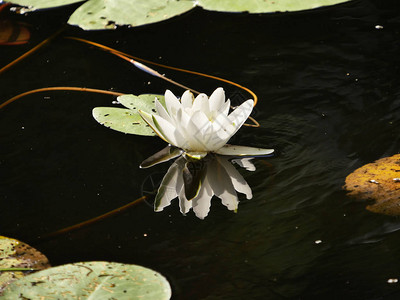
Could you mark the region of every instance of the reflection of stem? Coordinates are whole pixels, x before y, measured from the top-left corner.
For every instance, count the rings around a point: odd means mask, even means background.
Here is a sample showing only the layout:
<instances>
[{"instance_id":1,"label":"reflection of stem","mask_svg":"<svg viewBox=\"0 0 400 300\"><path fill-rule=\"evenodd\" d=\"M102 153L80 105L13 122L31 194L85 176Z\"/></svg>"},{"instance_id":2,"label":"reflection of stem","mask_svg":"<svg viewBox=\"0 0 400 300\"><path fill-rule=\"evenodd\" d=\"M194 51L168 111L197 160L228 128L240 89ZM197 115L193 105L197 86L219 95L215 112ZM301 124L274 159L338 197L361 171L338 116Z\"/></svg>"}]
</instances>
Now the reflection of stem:
<instances>
[{"instance_id":1,"label":"reflection of stem","mask_svg":"<svg viewBox=\"0 0 400 300\"><path fill-rule=\"evenodd\" d=\"M62 28L52 35L43 41L41 42L30 50L25 53L13 61L2 68L0 70L0 74L16 64L30 55L36 51L40 49L40 48L48 43L60 33L65 29L63 28Z\"/></svg>"},{"instance_id":2,"label":"reflection of stem","mask_svg":"<svg viewBox=\"0 0 400 300\"><path fill-rule=\"evenodd\" d=\"M74 225L67 227L45 235L39 237L40 240L50 238L64 234L87 226L99 221L104 220L104 219L118 214L133 206L142 202L147 198L147 196L143 196L123 206L96 217L93 218Z\"/></svg>"},{"instance_id":3,"label":"reflection of stem","mask_svg":"<svg viewBox=\"0 0 400 300\"><path fill-rule=\"evenodd\" d=\"M46 88L42 88L28 91L13 97L0 105L0 109L11 103L16 100L22 97L35 93L49 91L72 91L85 92L89 92L107 94L117 96L125 95L122 93L115 92L104 90L87 88L77 87L48 87Z\"/></svg>"}]
</instances>

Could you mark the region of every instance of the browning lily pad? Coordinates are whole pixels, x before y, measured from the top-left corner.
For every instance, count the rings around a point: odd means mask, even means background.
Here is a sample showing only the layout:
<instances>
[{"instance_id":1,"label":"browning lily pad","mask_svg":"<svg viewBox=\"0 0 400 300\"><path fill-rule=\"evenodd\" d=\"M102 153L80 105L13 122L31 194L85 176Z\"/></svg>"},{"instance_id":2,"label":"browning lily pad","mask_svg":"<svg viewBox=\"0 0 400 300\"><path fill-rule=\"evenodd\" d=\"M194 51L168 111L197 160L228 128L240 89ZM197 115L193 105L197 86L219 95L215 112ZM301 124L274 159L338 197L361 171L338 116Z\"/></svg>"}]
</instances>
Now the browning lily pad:
<instances>
[{"instance_id":1,"label":"browning lily pad","mask_svg":"<svg viewBox=\"0 0 400 300\"><path fill-rule=\"evenodd\" d=\"M33 271L45 269L50 267L48 260L43 254L26 244L17 240L0 236L0 295L5 287L15 280L23 277ZM28 271L23 271L25 269Z\"/></svg>"},{"instance_id":2,"label":"browning lily pad","mask_svg":"<svg viewBox=\"0 0 400 300\"><path fill-rule=\"evenodd\" d=\"M400 215L400 153L391 157L382 158L373 163L368 164L356 170L346 177L344 189L349 191L348 195L362 200L374 200L374 203L366 207L369 211L389 215Z\"/></svg>"}]
</instances>

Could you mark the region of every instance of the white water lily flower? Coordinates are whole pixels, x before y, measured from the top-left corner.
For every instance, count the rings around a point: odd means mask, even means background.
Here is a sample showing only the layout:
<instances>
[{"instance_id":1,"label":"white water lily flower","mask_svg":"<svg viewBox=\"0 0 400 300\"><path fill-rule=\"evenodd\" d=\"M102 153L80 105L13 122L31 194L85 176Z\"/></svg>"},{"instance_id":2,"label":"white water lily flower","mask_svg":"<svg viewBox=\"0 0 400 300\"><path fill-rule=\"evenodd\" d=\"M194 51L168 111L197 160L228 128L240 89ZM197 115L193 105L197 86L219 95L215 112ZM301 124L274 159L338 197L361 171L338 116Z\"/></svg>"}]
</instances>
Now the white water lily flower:
<instances>
[{"instance_id":1,"label":"white water lily flower","mask_svg":"<svg viewBox=\"0 0 400 300\"><path fill-rule=\"evenodd\" d=\"M154 209L158 212L163 210L167 206L169 206L172 200L178 196L181 213L186 214L192 209L198 218L203 219L208 215L211 205L211 200L214 195L221 199L223 205L225 205L229 210L236 211L239 203L237 192L245 194L247 199L252 199L252 192L250 187L242 176L228 160L227 156L212 155L205 160L204 165L202 165L203 171L200 178L198 190L196 196L188 201L185 190L184 168L187 161L184 157L178 158L171 166L164 177L158 190L154 205ZM248 165L252 164L248 158L244 158Z\"/></svg>"},{"instance_id":2,"label":"white water lily flower","mask_svg":"<svg viewBox=\"0 0 400 300\"><path fill-rule=\"evenodd\" d=\"M230 104L230 100L225 100L225 91L221 88L217 88L209 98L204 94L199 94L195 99L191 91L185 91L180 100L168 89L165 94L165 108L156 98L156 114L150 114L143 111L138 111L142 117L154 131L157 135L170 144L183 150L189 157L201 159L209 152L226 155L264 155L271 154L273 150L226 145L228 141L238 130L244 123L252 111L254 102L251 98L243 103L229 114Z\"/></svg>"}]
</instances>

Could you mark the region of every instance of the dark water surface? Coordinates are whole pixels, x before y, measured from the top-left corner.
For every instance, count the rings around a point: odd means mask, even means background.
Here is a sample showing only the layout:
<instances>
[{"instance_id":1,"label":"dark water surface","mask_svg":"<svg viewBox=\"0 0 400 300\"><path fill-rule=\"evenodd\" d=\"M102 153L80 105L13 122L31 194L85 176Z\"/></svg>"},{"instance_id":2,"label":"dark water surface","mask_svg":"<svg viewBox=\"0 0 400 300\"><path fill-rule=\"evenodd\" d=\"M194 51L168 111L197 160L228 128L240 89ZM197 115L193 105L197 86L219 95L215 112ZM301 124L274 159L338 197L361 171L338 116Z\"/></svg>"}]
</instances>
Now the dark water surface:
<instances>
[{"instance_id":1,"label":"dark water surface","mask_svg":"<svg viewBox=\"0 0 400 300\"><path fill-rule=\"evenodd\" d=\"M175 299L400 299L400 283L388 283L389 279L400 278L400 220L396 217L377 215L365 210L366 203L348 199L341 188L347 175L361 165L399 152L400 100L400 6L397 1L373 1L364 0L308 12L270 15L224 14L199 9L165 22L133 29L122 28L116 31L85 32L70 26L46 47L0 76L0 97L2 101L27 90L50 86L78 86L120 91L127 93L163 93L167 87L179 95L182 90L142 72L118 58L94 48L62 37L67 36L83 37L153 61L194 70L230 79L254 90L260 99L254 114L262 126L258 129L242 128L231 143L277 149L276 157L256 160L257 172L242 172L255 193L252 200L241 199L238 214L231 213L215 198L209 216L199 221L192 212L185 217L180 214L177 201L160 214L143 202L119 215L81 230L47 240L38 240L38 236L84 221L130 202L142 195L142 187L150 175L160 177L169 168L167 164L144 170L137 169L141 161L165 145L160 139L125 135L100 126L91 117L92 107L111 106L116 97L72 92L48 92L25 97L0 110L0 234L20 239L31 244L48 256L53 265L89 260L104 260L138 264L155 269L165 275L171 283ZM13 17L31 25L32 39L30 44L16 47L0 47L0 66L4 65L64 25L69 8ZM222 85L232 99L245 100L249 96L237 88L208 79L159 69L170 77L195 89L208 93Z\"/></svg>"}]
</instances>

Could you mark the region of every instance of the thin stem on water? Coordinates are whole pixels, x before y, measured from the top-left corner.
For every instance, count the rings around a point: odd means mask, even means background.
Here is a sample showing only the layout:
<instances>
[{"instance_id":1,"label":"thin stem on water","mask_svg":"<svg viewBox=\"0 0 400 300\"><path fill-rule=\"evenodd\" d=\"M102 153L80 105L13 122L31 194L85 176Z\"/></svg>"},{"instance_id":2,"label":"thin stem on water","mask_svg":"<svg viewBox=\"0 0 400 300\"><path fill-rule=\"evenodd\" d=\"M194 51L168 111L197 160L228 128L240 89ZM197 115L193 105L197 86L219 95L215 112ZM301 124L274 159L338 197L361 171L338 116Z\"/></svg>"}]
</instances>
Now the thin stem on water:
<instances>
[{"instance_id":1,"label":"thin stem on water","mask_svg":"<svg viewBox=\"0 0 400 300\"><path fill-rule=\"evenodd\" d=\"M198 95L200 93L192 89L174 81L168 78L156 71L142 64L138 63L138 61L141 62L173 70L187 73L209 78L227 83L235 86L246 91L253 97L254 101L254 106L256 106L258 99L257 95L249 89L241 85L226 79L211 75L207 74L180 68L165 65L154 62L136 57L131 55L95 42L90 41L83 39L75 37L68 37L66 38L89 44L95 46L111 53L123 59L128 61L133 64L138 68L152 75L163 79L169 82L186 89L190 90ZM260 124L252 117L248 118L254 123L250 124L245 123L244 126L256 127L260 127Z\"/></svg>"},{"instance_id":2,"label":"thin stem on water","mask_svg":"<svg viewBox=\"0 0 400 300\"><path fill-rule=\"evenodd\" d=\"M0 109L1 109L7 105L25 96L36 93L50 91L71 91L84 92L88 92L106 94L117 96L125 95L122 93L116 92L98 89L87 88L77 87L48 87L46 88L42 88L28 91L15 96L1 104L0 105Z\"/></svg>"},{"instance_id":3,"label":"thin stem on water","mask_svg":"<svg viewBox=\"0 0 400 300\"><path fill-rule=\"evenodd\" d=\"M45 45L47 44L64 30L64 28L62 28L49 37L44 40L34 47L16 59L0 69L0 74L4 72L19 62L35 52Z\"/></svg>"}]
</instances>

